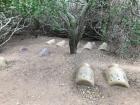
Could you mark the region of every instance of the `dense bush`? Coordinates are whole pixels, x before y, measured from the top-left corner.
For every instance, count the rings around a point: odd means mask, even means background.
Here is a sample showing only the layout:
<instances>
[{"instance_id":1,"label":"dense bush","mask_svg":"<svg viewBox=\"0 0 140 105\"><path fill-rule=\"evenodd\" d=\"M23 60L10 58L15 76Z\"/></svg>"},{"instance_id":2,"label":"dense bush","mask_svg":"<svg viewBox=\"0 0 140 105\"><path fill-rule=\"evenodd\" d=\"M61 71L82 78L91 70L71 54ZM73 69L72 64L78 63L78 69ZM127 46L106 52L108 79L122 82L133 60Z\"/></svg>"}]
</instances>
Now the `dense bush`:
<instances>
[{"instance_id":1,"label":"dense bush","mask_svg":"<svg viewBox=\"0 0 140 105\"><path fill-rule=\"evenodd\" d=\"M19 15L17 14L12 5L12 0L1 0L0 3L0 9L1 7L0 14L0 47L1 47L11 39L14 34L15 33L20 30L24 28L25 27L25 23L23 22L23 18Z\"/></svg>"},{"instance_id":2,"label":"dense bush","mask_svg":"<svg viewBox=\"0 0 140 105\"><path fill-rule=\"evenodd\" d=\"M110 46L110 51L122 57L134 57L139 56L140 48L139 49L140 43L140 34L137 32L139 32L140 24L139 22L140 18L133 14L133 12L132 12L134 8L138 8L134 12L139 14L138 11L139 9L138 4L135 0L135 4L134 1L126 1L128 2L124 2L110 5L109 9L110 7L109 13L108 15L110 19L109 20L108 24L107 41L109 42Z\"/></svg>"}]
</instances>

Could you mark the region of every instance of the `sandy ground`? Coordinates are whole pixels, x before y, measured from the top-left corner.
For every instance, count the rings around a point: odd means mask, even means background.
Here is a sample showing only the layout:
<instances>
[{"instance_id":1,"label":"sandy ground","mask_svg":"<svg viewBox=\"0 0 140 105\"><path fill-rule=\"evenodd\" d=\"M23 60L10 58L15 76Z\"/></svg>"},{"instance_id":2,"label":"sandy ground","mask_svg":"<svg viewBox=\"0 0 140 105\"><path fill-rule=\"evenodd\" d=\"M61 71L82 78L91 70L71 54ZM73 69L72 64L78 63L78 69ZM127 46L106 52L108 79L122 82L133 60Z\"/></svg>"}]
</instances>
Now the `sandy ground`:
<instances>
[{"instance_id":1,"label":"sandy ground","mask_svg":"<svg viewBox=\"0 0 140 105\"><path fill-rule=\"evenodd\" d=\"M5 57L8 59L9 63L7 68L0 71L0 105L140 105L140 61L131 62L117 58L100 51L96 49L90 50L92 51L86 50L79 54L73 55L69 55L69 48L61 48L54 45L49 45L45 44L46 41L53 38L44 37L40 37L36 39L32 38L24 40L16 40L9 43L8 44L0 55ZM119 63L126 71L128 75L129 81L131 87L127 88L116 86L109 86L106 81L103 75L104 70L109 65L114 62ZM95 87L91 88L89 87L77 86L74 81L74 74L78 65L82 63L82 62L86 62L92 65L95 72ZM50 52L48 56L44 57L39 57L39 51L43 48L48 48L49 52ZM28 48L28 51L22 52L19 50L24 47ZM55 40L59 41L63 39L57 38Z\"/></svg>"}]
</instances>

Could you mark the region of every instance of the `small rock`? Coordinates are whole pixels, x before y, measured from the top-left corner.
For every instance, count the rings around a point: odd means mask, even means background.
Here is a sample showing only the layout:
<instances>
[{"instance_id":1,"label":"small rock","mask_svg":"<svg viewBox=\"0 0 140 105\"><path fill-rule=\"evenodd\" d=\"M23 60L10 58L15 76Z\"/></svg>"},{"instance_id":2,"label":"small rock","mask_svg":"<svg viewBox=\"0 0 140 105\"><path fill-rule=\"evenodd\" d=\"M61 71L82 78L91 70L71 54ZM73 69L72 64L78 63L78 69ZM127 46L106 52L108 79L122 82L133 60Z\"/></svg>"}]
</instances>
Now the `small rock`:
<instances>
[{"instance_id":1,"label":"small rock","mask_svg":"<svg viewBox=\"0 0 140 105\"><path fill-rule=\"evenodd\" d=\"M51 45L55 43L55 39L52 39L48 41L45 43Z\"/></svg>"},{"instance_id":2,"label":"small rock","mask_svg":"<svg viewBox=\"0 0 140 105\"><path fill-rule=\"evenodd\" d=\"M23 47L19 50L22 52L24 52L28 50L28 48L24 47Z\"/></svg>"},{"instance_id":3,"label":"small rock","mask_svg":"<svg viewBox=\"0 0 140 105\"><path fill-rule=\"evenodd\" d=\"M39 56L47 56L49 54L48 49L49 48L44 48L40 51Z\"/></svg>"},{"instance_id":4,"label":"small rock","mask_svg":"<svg viewBox=\"0 0 140 105\"><path fill-rule=\"evenodd\" d=\"M87 42L84 46L83 48L86 49L91 50L93 48L93 44L91 42Z\"/></svg>"},{"instance_id":5,"label":"small rock","mask_svg":"<svg viewBox=\"0 0 140 105\"><path fill-rule=\"evenodd\" d=\"M0 57L0 68L6 67L7 65L7 61L4 57Z\"/></svg>"},{"instance_id":6,"label":"small rock","mask_svg":"<svg viewBox=\"0 0 140 105\"><path fill-rule=\"evenodd\" d=\"M61 41L56 44L56 46L63 47L65 46L66 41L64 40Z\"/></svg>"},{"instance_id":7,"label":"small rock","mask_svg":"<svg viewBox=\"0 0 140 105\"><path fill-rule=\"evenodd\" d=\"M107 51L108 49L108 44L105 42L101 44L98 49L100 50Z\"/></svg>"}]
</instances>

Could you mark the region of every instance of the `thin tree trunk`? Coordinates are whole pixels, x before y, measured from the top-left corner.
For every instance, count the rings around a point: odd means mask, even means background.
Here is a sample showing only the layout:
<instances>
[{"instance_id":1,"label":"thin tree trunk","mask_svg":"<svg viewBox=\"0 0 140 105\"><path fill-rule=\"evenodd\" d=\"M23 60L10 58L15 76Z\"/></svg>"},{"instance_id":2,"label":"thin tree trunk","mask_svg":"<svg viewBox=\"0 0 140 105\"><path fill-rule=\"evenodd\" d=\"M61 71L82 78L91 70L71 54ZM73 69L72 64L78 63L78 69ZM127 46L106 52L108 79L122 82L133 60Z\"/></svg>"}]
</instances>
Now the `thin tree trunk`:
<instances>
[{"instance_id":1,"label":"thin tree trunk","mask_svg":"<svg viewBox=\"0 0 140 105\"><path fill-rule=\"evenodd\" d=\"M72 35L69 35L69 39L70 53L72 54L76 54L77 50L77 46L76 37L77 36L74 30L71 30L70 34Z\"/></svg>"},{"instance_id":2,"label":"thin tree trunk","mask_svg":"<svg viewBox=\"0 0 140 105\"><path fill-rule=\"evenodd\" d=\"M77 50L77 46L75 45L74 45L73 41L74 41L76 40L71 40L70 38L69 42L70 50L70 54L76 54Z\"/></svg>"}]
</instances>

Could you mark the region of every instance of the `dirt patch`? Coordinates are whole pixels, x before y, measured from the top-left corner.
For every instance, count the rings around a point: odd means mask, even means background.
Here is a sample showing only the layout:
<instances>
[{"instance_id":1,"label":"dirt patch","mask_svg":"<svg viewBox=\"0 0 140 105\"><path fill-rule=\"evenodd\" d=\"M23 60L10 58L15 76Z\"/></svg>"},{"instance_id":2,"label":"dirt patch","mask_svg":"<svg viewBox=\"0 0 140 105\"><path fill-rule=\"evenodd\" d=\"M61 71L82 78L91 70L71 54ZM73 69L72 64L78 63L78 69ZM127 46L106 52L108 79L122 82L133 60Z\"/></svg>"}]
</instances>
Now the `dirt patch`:
<instances>
[{"instance_id":1,"label":"dirt patch","mask_svg":"<svg viewBox=\"0 0 140 105\"><path fill-rule=\"evenodd\" d=\"M54 45L46 45L45 42L53 38L43 37L36 38L38 39L31 38L24 40L15 40L11 42L5 47L3 52L0 55L6 57L9 62L9 66L5 69L0 72L0 105L94 105L140 105L140 72L139 67L140 69L140 61L135 61L138 63L131 65L128 61L117 58L113 56L108 55L96 49L90 51L85 49L82 53L74 55L69 55L69 47L61 48ZM127 88L115 86L112 87L108 85L103 75L105 68L115 62L121 64L127 72L131 88ZM91 64L95 72L95 87L91 88L82 86L77 86L74 81L74 75L75 71L79 64L84 62L88 62L87 63ZM39 53L42 48L48 48L49 52L48 56L42 57L39 56ZM20 49L24 47L28 48L28 50L23 52L22 53ZM55 38L57 42L63 39ZM68 44L67 38L66 40L67 44ZM96 46L99 46L98 42Z\"/></svg>"}]
</instances>

